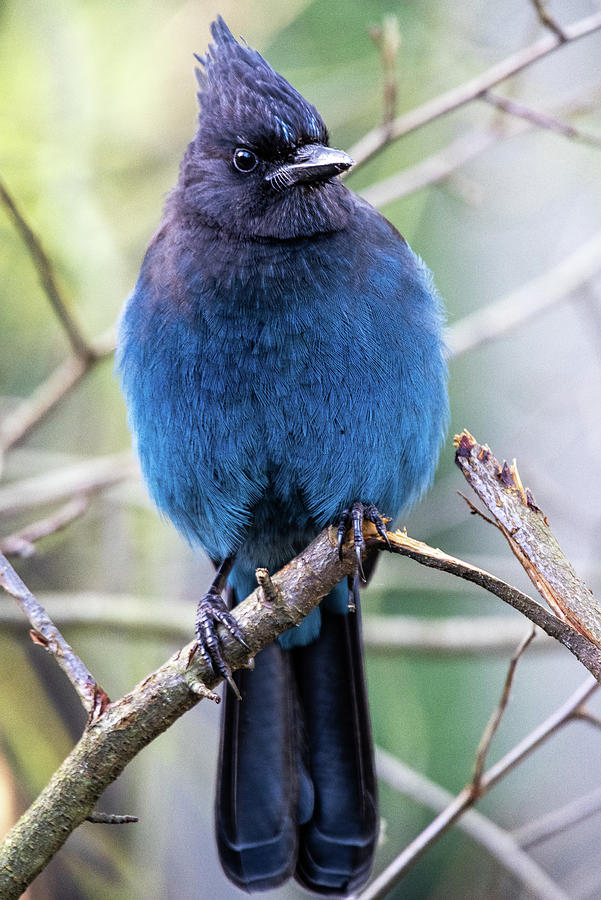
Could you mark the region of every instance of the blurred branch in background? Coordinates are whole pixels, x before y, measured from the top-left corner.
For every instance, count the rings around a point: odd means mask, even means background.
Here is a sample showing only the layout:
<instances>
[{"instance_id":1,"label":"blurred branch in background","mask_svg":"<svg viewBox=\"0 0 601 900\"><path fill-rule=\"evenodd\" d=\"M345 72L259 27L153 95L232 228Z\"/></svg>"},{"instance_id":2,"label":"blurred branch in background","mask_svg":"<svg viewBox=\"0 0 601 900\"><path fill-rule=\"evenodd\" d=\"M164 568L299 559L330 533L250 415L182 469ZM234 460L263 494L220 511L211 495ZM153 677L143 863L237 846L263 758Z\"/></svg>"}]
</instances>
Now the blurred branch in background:
<instances>
[{"instance_id":1,"label":"blurred branch in background","mask_svg":"<svg viewBox=\"0 0 601 900\"><path fill-rule=\"evenodd\" d=\"M523 620L489 615L484 617L452 616L433 618L398 615L380 616L364 612L363 635L366 647L375 652L411 651L424 653L476 656L480 654L505 653L512 650L523 631ZM184 601L151 599L147 597L81 591L75 593L61 592L39 593L40 601L64 627L96 631L100 629L135 636L143 632L145 636L174 641L186 640L190 633L190 604ZM0 625L14 631L22 631L22 616L13 608L0 606ZM557 643L540 631L532 649L538 651L549 651L557 648Z\"/></svg>"},{"instance_id":2,"label":"blurred branch in background","mask_svg":"<svg viewBox=\"0 0 601 900\"><path fill-rule=\"evenodd\" d=\"M372 158L392 142L481 96L491 88L519 72L563 46L593 33L601 28L601 11L566 27L561 38L555 34L549 35L507 57L484 72L461 85L446 92L414 109L397 117L393 122L374 128L349 149L349 153L355 160L354 170Z\"/></svg>"},{"instance_id":3,"label":"blurred branch in background","mask_svg":"<svg viewBox=\"0 0 601 900\"><path fill-rule=\"evenodd\" d=\"M52 265L39 239L24 218L14 200L0 179L0 201L11 217L16 229L27 247L33 263L39 275L43 289L66 333L76 355L86 362L95 355L93 349L84 337L68 304L59 289Z\"/></svg>"},{"instance_id":4,"label":"blurred branch in background","mask_svg":"<svg viewBox=\"0 0 601 900\"><path fill-rule=\"evenodd\" d=\"M500 760L478 778L477 774L427 828L412 842L397 857L359 896L358 900L377 900L387 896L392 887L399 882L408 869L479 799L487 793L509 772L532 752L567 724L578 718L578 711L599 685L596 679L588 678L558 710ZM568 895L543 873L538 874L538 883L536 889L531 882L529 888L536 891L536 895L545 900L567 900ZM511 686L516 661L515 656L504 684L503 695L506 696ZM499 721L499 709L492 716Z\"/></svg>"},{"instance_id":5,"label":"blurred branch in background","mask_svg":"<svg viewBox=\"0 0 601 900\"><path fill-rule=\"evenodd\" d=\"M52 515L34 522L12 534L0 539L0 552L8 556L15 555L25 558L35 554L35 543L43 538L61 531L85 513L89 505L90 499L86 493L74 497L61 507Z\"/></svg>"}]
</instances>

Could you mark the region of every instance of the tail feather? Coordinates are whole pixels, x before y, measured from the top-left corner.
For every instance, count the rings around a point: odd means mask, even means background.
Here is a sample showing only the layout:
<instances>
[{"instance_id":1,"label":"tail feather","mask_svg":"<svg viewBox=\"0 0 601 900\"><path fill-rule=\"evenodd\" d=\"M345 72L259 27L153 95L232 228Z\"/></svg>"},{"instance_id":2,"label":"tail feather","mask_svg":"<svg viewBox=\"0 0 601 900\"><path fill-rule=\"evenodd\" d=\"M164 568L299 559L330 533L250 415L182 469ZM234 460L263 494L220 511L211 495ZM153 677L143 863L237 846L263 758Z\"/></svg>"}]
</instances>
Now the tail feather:
<instances>
[{"instance_id":1,"label":"tail feather","mask_svg":"<svg viewBox=\"0 0 601 900\"><path fill-rule=\"evenodd\" d=\"M238 670L234 676L242 697L239 702L229 690L226 695L222 726L221 761L217 787L216 818L217 843L224 871L235 884L248 891L265 890L279 885L292 875L297 853L297 814L299 766L295 739L294 683L290 663L278 644L272 644L257 656L254 670Z\"/></svg>"},{"instance_id":2,"label":"tail feather","mask_svg":"<svg viewBox=\"0 0 601 900\"><path fill-rule=\"evenodd\" d=\"M305 887L317 893L345 895L357 889L369 876L377 838L378 824L376 780L363 666L359 616L328 612L326 602L322 606L322 628L318 640L305 646L283 651L277 642L264 649L257 657L254 670L240 670L234 674L243 699L239 703L229 691L226 697L222 730L221 761L216 804L217 838L222 865L230 880L249 892L274 888L293 875Z\"/></svg>"},{"instance_id":3,"label":"tail feather","mask_svg":"<svg viewBox=\"0 0 601 900\"><path fill-rule=\"evenodd\" d=\"M347 894L359 888L368 877L374 855L378 831L377 786L363 666L359 615L337 615L323 610L321 635L316 643L294 650L294 663L306 725L310 768L316 799L312 818L300 830L300 845L295 877L307 888L318 893Z\"/></svg>"}]
</instances>

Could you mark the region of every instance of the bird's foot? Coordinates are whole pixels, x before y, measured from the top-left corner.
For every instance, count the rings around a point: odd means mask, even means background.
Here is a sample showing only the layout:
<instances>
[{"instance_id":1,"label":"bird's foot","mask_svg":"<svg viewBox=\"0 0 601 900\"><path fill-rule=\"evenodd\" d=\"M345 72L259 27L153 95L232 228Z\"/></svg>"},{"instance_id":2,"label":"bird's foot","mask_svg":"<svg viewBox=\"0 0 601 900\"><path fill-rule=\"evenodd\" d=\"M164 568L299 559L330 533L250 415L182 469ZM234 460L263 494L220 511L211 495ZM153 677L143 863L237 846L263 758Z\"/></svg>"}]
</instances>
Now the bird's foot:
<instances>
[{"instance_id":1,"label":"bird's foot","mask_svg":"<svg viewBox=\"0 0 601 900\"><path fill-rule=\"evenodd\" d=\"M218 589L213 584L209 590L198 603L195 628L197 643L197 651L213 673L226 679L240 700L239 691L233 679L231 669L224 657L221 639L218 630L220 624L230 632L230 634L245 648L249 650L237 621L229 610Z\"/></svg>"},{"instance_id":2,"label":"bird's foot","mask_svg":"<svg viewBox=\"0 0 601 900\"><path fill-rule=\"evenodd\" d=\"M348 529L352 526L353 530L353 542L357 564L356 571L364 582L366 581L362 564L362 554L365 547L365 540L363 534L363 521L369 521L374 525L379 534L390 548L390 544L387 535L384 519L374 504L365 504L357 500L351 507L344 510L340 517L338 524L337 541L339 557L342 558L342 552L344 537Z\"/></svg>"}]
</instances>

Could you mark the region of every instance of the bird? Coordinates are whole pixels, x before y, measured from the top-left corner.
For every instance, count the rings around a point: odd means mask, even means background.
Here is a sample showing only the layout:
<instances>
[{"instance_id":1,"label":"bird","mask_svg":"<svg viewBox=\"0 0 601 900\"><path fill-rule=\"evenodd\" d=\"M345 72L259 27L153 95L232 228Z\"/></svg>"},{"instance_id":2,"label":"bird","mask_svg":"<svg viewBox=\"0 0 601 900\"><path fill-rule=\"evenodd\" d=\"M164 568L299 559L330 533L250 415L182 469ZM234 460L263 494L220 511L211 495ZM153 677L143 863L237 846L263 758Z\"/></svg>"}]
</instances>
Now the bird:
<instances>
[{"instance_id":1,"label":"bird","mask_svg":"<svg viewBox=\"0 0 601 900\"><path fill-rule=\"evenodd\" d=\"M199 128L184 153L176 185L166 199L161 223L145 254L136 285L126 302L119 323L117 367L142 472L154 502L191 544L204 550L216 567L215 579L198 602L196 629L198 651L214 672L234 685L225 696L216 797L216 837L221 864L229 880L248 892L272 889L292 877L313 893L344 897L354 892L369 878L379 834L377 787L364 669L359 594L364 549L363 522L369 519L385 537L385 523L415 502L432 481L448 417L447 376L442 303L427 267L391 223L339 179L354 163L348 154L332 146L320 113L252 47L234 37L220 16L211 25L212 41L198 63ZM226 598L239 602L256 588L255 569L279 570L328 525L337 527L340 544L349 531L357 558L355 575L336 586L304 620L258 654L253 668L231 672L221 650L220 627L245 643Z\"/></svg>"}]
</instances>

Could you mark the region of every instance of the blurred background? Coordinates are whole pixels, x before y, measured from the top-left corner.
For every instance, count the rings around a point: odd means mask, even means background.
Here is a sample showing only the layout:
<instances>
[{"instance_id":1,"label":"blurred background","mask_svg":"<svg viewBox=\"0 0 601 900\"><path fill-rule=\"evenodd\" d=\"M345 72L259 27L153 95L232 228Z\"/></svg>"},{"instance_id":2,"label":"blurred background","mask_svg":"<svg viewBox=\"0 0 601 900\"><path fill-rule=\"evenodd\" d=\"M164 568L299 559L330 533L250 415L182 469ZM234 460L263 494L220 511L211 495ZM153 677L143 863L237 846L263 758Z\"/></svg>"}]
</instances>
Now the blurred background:
<instances>
[{"instance_id":1,"label":"blurred background","mask_svg":"<svg viewBox=\"0 0 601 900\"><path fill-rule=\"evenodd\" d=\"M209 23L217 12L320 109L334 145L348 150L384 116L384 77L373 25L400 31L395 76L397 113L410 109L475 75L546 34L529 0L449 4L439 0L287 0L156 2L4 0L0 4L0 176L51 258L61 290L87 337L94 338L112 326L130 289L197 120L193 53L206 50ZM452 419L434 489L404 520L411 535L484 567L527 592L533 591L500 534L470 513L456 492L465 486L453 462L452 434L466 427L501 458L517 457L523 482L529 485L567 555L594 591L600 591L601 279L579 277L570 292L563 285L581 257L573 256L601 234L601 36L600 32L559 50L500 86L497 93L575 127L571 137L518 120L479 99L397 141L348 178L348 185L378 205L429 264L447 306L451 347L459 351L463 318L528 285L518 297L518 312L557 291L557 302L500 336L457 353L450 363ZM501 601L453 578L398 558L383 559L363 602L368 639L384 616L408 616L405 646L368 646L367 667L376 744L453 793L471 776L476 745L499 696L512 649L528 626ZM192 635L195 602L208 583L209 567L151 507L143 487L134 475L96 493L83 516L14 565L112 698L122 695ZM219 869L212 832L212 794L220 712L203 702L142 753L101 799L100 809L140 816L140 824L118 827L83 824L30 890L30 897L86 900L240 896ZM108 355L32 430L7 451L0 489L0 539L54 510L101 472L127 473L130 441L120 396ZM30 642L25 620L10 621L12 599L0 595L0 835L10 827L68 752L85 724L80 706L56 665ZM0 412L6 419L68 357L70 347L8 212L0 207ZM494 789L478 809L509 831L597 788L601 769L601 733L588 723L573 723L556 735ZM481 845L456 828L416 865L390 897L430 898L521 897L527 889ZM489 759L496 760L558 707L588 674L568 652L538 638L519 664L514 693ZM529 851L569 897L600 897L601 814L597 813ZM381 781L383 833L375 870L381 870L433 817L432 810ZM438 624L448 616L478 623L468 647L440 647ZM564 26L598 10L592 0L558 0L547 7ZM433 155L448 175L424 185L424 163ZM298 898L304 893L292 883L271 894L275 898Z\"/></svg>"}]
</instances>

